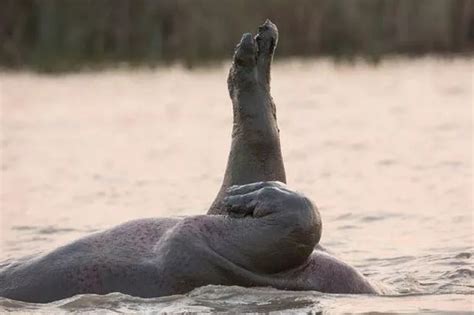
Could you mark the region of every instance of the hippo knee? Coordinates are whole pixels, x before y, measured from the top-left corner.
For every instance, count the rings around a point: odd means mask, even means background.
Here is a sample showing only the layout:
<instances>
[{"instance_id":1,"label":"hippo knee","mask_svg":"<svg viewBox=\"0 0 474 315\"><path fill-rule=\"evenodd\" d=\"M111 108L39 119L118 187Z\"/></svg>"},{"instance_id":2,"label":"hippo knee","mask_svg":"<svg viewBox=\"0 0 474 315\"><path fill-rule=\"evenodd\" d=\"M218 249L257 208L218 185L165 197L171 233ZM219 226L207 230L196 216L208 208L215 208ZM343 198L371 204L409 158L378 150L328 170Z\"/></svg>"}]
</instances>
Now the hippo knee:
<instances>
[{"instance_id":1,"label":"hippo knee","mask_svg":"<svg viewBox=\"0 0 474 315\"><path fill-rule=\"evenodd\" d=\"M274 261L269 266L265 265L262 269L281 270L299 265L306 261L311 254L315 246L320 241L322 226L320 216L318 211L311 201L301 194L291 190L284 184L280 182L258 182L250 184L232 187L228 189L228 196L224 200L224 205L231 217L240 218L248 218L256 228L256 234L260 239L264 238L269 242L265 244L265 250L272 257L276 257L275 251L282 257Z\"/></svg>"}]
</instances>

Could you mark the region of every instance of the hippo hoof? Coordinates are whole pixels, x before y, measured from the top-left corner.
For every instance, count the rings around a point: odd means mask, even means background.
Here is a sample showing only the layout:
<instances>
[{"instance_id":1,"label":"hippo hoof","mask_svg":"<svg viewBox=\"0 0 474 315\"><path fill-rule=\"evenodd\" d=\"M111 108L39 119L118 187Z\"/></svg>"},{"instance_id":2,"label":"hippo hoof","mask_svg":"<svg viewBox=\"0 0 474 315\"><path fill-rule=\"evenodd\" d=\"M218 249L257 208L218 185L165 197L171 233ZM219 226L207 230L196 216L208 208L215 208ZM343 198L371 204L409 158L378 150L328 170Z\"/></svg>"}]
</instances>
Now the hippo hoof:
<instances>
[{"instance_id":1,"label":"hippo hoof","mask_svg":"<svg viewBox=\"0 0 474 315\"><path fill-rule=\"evenodd\" d=\"M257 48L256 43L251 33L245 33L236 47L234 55L234 63L240 66L252 66L256 64L256 58Z\"/></svg>"},{"instance_id":2,"label":"hippo hoof","mask_svg":"<svg viewBox=\"0 0 474 315\"><path fill-rule=\"evenodd\" d=\"M268 18L263 25L258 26L258 34L254 37L257 43L258 49L258 54L273 54L277 44L278 40L278 30L275 24L273 24Z\"/></svg>"},{"instance_id":3,"label":"hippo hoof","mask_svg":"<svg viewBox=\"0 0 474 315\"><path fill-rule=\"evenodd\" d=\"M278 30L275 24L267 19L266 22L258 27L258 32L253 38L251 33L245 33L236 47L234 55L234 64L241 66L253 66L258 62L263 62L268 63L272 57L278 41ZM266 71L270 69L263 69ZM265 66L269 68L269 65Z\"/></svg>"}]
</instances>

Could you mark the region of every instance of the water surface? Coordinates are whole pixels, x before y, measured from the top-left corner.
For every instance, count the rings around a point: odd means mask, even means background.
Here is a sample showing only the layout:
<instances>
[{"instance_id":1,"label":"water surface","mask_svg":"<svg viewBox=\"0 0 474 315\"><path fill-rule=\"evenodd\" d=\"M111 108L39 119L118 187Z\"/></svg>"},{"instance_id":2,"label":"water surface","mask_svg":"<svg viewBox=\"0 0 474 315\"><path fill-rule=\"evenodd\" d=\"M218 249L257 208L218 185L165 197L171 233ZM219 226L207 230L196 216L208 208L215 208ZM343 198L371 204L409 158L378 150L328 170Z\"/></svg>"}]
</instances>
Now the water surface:
<instances>
[{"instance_id":1,"label":"water surface","mask_svg":"<svg viewBox=\"0 0 474 315\"><path fill-rule=\"evenodd\" d=\"M415 60L391 60L374 67L363 64L337 65L324 61L292 61L276 64L273 73L272 91L277 106L283 153L289 185L311 197L320 208L324 225L322 245L357 268L387 292L387 296L332 295L315 292L285 292L272 289L211 286L197 289L187 295L148 299L141 299L116 293L105 296L83 295L45 305L27 304L0 298L0 310L52 312L103 310L121 312L146 311L178 311L319 312L406 312L473 312L473 275L472 136L473 68L472 59L438 60L427 58ZM203 214L216 194L222 179L229 147L232 118L226 84L227 66L189 72L179 68L132 71L122 70L59 76L41 76L30 74L0 74L1 104L0 260L8 260L50 249L91 232L110 227L128 220L144 217Z\"/></svg>"}]
</instances>

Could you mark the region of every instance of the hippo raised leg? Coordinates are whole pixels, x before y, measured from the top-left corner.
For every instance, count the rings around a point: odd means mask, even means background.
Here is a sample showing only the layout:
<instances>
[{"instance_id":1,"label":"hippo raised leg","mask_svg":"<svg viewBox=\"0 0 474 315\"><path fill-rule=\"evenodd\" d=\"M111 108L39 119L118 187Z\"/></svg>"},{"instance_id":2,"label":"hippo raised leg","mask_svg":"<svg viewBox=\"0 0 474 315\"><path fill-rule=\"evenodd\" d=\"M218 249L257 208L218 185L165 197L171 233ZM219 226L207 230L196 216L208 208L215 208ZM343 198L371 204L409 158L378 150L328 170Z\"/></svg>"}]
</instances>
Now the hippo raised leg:
<instances>
[{"instance_id":1,"label":"hippo raised leg","mask_svg":"<svg viewBox=\"0 0 474 315\"><path fill-rule=\"evenodd\" d=\"M224 214L221 204L222 199L225 195L226 188L233 185L239 185L261 181L275 181L286 182L286 176L280 147L279 130L277 124L275 104L270 94L270 69L274 51L278 40L278 31L275 25L268 20L259 28L258 34L254 39L250 33L244 34L234 53L233 61L228 78L228 88L233 106L233 124L231 148L223 181L220 191L207 214Z\"/></svg>"}]
</instances>

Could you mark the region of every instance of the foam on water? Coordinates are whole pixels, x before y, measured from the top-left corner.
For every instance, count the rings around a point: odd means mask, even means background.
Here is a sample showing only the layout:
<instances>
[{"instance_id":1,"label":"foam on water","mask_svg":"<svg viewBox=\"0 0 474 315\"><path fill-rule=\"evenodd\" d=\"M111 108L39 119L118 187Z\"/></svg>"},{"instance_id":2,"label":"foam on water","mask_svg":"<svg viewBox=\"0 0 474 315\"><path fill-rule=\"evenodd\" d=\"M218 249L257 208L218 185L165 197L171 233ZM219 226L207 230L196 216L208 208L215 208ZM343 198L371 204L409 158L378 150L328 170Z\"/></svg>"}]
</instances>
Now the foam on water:
<instances>
[{"instance_id":1,"label":"foam on water","mask_svg":"<svg viewBox=\"0 0 474 315\"><path fill-rule=\"evenodd\" d=\"M206 286L195 290L187 294L145 299L114 293L103 296L95 295L80 295L47 304L36 304L26 303L0 298L0 307L6 311L39 312L99 312L103 311L125 313L136 312L189 313L214 312L261 313L282 313L286 314L317 313L322 312L326 314L337 313L376 313L380 314L405 313L424 313L441 312L448 314L470 313L472 305L472 298L467 295L453 294L426 295L418 294L386 296L379 297L359 295L330 295L312 291L306 292L281 291L270 288L245 288L234 286Z\"/></svg>"}]
</instances>

